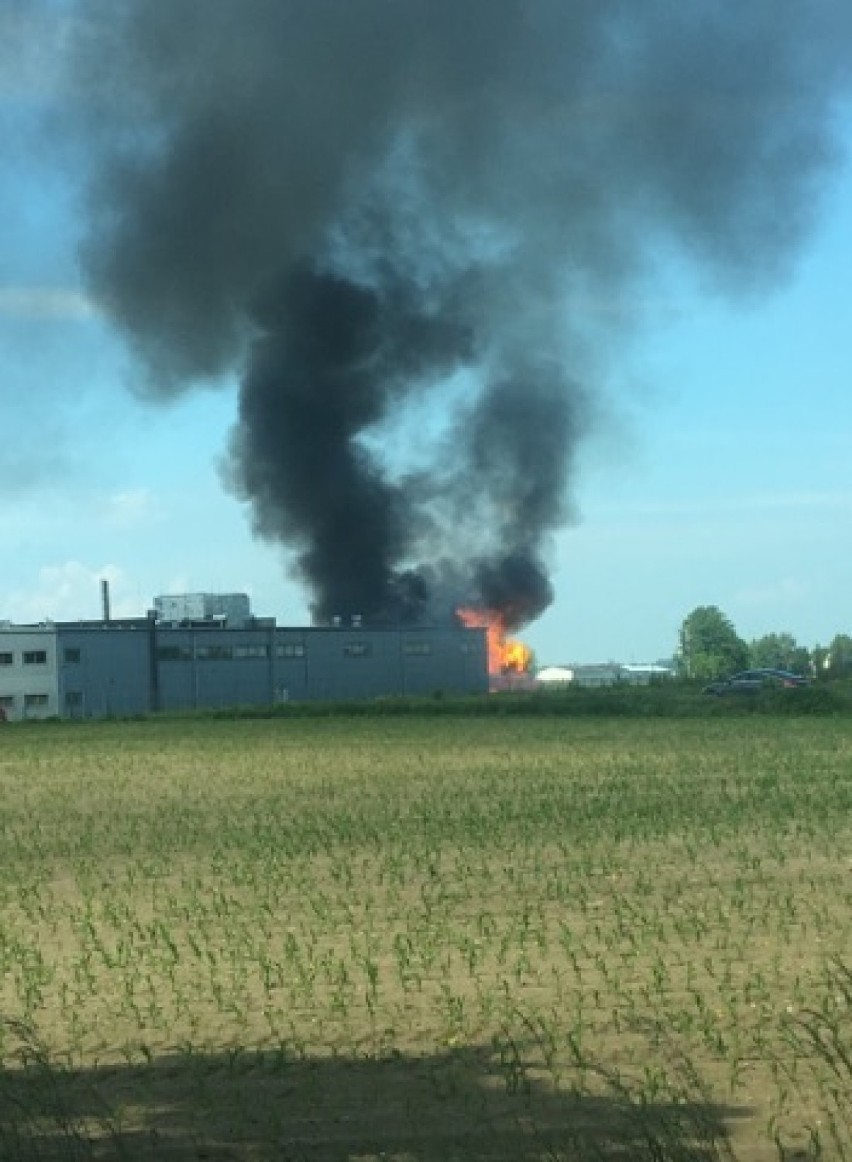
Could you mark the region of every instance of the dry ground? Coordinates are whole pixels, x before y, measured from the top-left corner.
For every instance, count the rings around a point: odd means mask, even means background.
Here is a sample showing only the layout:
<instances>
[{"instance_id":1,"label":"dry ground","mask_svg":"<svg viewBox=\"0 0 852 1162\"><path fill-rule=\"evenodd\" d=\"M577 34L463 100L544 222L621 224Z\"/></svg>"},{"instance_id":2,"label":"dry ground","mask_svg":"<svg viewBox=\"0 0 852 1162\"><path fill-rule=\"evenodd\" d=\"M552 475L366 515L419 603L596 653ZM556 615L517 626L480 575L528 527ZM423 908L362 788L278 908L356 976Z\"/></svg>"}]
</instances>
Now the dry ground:
<instances>
[{"instance_id":1,"label":"dry ground","mask_svg":"<svg viewBox=\"0 0 852 1162\"><path fill-rule=\"evenodd\" d=\"M852 736L845 720L328 719L146 723L7 728L0 744L0 1156L57 1158L364 1159L743 1159L852 1158L852 978Z\"/></svg>"}]
</instances>

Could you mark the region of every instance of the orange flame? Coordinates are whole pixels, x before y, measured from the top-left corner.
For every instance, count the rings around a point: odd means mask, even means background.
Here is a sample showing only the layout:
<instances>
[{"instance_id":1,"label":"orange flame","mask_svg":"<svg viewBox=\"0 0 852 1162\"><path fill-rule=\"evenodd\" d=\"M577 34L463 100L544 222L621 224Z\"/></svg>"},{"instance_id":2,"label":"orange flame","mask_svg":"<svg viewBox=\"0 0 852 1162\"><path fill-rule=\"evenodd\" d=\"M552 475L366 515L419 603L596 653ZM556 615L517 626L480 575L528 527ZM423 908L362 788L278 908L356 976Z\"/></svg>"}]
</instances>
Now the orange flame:
<instances>
[{"instance_id":1,"label":"orange flame","mask_svg":"<svg viewBox=\"0 0 852 1162\"><path fill-rule=\"evenodd\" d=\"M498 611L462 607L455 611L462 624L469 628L486 628L488 658L488 670L490 675L527 672L532 660L532 651L521 641L507 637L504 616Z\"/></svg>"}]
</instances>

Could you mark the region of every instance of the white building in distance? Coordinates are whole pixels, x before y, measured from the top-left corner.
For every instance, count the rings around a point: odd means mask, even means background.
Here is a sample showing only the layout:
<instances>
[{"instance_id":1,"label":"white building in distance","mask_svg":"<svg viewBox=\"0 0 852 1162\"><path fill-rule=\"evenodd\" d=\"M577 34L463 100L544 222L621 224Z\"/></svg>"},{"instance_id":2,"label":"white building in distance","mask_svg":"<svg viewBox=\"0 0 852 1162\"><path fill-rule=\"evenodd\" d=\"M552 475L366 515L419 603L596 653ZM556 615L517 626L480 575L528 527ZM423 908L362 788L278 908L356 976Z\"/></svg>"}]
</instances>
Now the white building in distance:
<instances>
[{"instance_id":1,"label":"white building in distance","mask_svg":"<svg viewBox=\"0 0 852 1162\"><path fill-rule=\"evenodd\" d=\"M572 685L587 688L609 686L619 684L646 685L655 680L662 680L674 676L674 669L658 663L638 664L634 663L626 664L609 662L597 664L574 664L543 667L536 675L536 680L542 688L558 688Z\"/></svg>"}]
</instances>

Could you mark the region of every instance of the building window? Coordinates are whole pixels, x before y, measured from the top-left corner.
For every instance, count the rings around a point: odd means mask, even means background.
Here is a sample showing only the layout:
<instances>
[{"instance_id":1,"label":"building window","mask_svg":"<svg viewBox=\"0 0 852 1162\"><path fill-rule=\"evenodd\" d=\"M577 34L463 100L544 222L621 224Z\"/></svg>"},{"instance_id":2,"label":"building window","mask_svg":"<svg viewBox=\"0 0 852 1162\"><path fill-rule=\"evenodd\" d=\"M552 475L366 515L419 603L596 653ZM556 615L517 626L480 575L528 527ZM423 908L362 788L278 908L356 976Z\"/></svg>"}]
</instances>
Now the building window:
<instances>
[{"instance_id":1,"label":"building window","mask_svg":"<svg viewBox=\"0 0 852 1162\"><path fill-rule=\"evenodd\" d=\"M200 660L231 660L233 657L233 647L226 645L217 645L198 646L196 649L196 657Z\"/></svg>"},{"instance_id":2,"label":"building window","mask_svg":"<svg viewBox=\"0 0 852 1162\"><path fill-rule=\"evenodd\" d=\"M187 661L192 659L192 652L190 648L185 646L160 646L157 651L157 656L159 661Z\"/></svg>"},{"instance_id":3,"label":"building window","mask_svg":"<svg viewBox=\"0 0 852 1162\"><path fill-rule=\"evenodd\" d=\"M403 650L406 655L413 656L429 656L433 652L431 643L424 641L406 641L403 645Z\"/></svg>"},{"instance_id":4,"label":"building window","mask_svg":"<svg viewBox=\"0 0 852 1162\"><path fill-rule=\"evenodd\" d=\"M277 645L276 650L276 656L280 658L300 658L305 656L305 646L301 643L286 643Z\"/></svg>"},{"instance_id":5,"label":"building window","mask_svg":"<svg viewBox=\"0 0 852 1162\"><path fill-rule=\"evenodd\" d=\"M78 664L81 660L81 652L80 648L75 648L69 647L64 649L64 660L66 664Z\"/></svg>"},{"instance_id":6,"label":"building window","mask_svg":"<svg viewBox=\"0 0 852 1162\"><path fill-rule=\"evenodd\" d=\"M0 709L8 710L9 709L14 709L15 705L15 695L0 695Z\"/></svg>"},{"instance_id":7,"label":"building window","mask_svg":"<svg viewBox=\"0 0 852 1162\"><path fill-rule=\"evenodd\" d=\"M12 665L14 660L14 656L12 652L0 652L0 665Z\"/></svg>"},{"instance_id":8,"label":"building window","mask_svg":"<svg viewBox=\"0 0 852 1162\"><path fill-rule=\"evenodd\" d=\"M344 655L350 657L365 657L370 655L372 651L370 643L364 642L351 642L344 644L343 649Z\"/></svg>"},{"instance_id":9,"label":"building window","mask_svg":"<svg viewBox=\"0 0 852 1162\"><path fill-rule=\"evenodd\" d=\"M24 694L24 706L28 708L48 705L48 695L45 693L37 693L33 694Z\"/></svg>"},{"instance_id":10,"label":"building window","mask_svg":"<svg viewBox=\"0 0 852 1162\"><path fill-rule=\"evenodd\" d=\"M233 647L233 656L236 658L268 658L269 654L268 646L264 644L244 644Z\"/></svg>"},{"instance_id":11,"label":"building window","mask_svg":"<svg viewBox=\"0 0 852 1162\"><path fill-rule=\"evenodd\" d=\"M69 709L80 708L83 703L83 693L80 691L67 691L65 694L65 706Z\"/></svg>"},{"instance_id":12,"label":"building window","mask_svg":"<svg viewBox=\"0 0 852 1162\"><path fill-rule=\"evenodd\" d=\"M23 651L23 660L24 664L46 664L47 660L47 653L43 650L35 650L31 651Z\"/></svg>"}]
</instances>

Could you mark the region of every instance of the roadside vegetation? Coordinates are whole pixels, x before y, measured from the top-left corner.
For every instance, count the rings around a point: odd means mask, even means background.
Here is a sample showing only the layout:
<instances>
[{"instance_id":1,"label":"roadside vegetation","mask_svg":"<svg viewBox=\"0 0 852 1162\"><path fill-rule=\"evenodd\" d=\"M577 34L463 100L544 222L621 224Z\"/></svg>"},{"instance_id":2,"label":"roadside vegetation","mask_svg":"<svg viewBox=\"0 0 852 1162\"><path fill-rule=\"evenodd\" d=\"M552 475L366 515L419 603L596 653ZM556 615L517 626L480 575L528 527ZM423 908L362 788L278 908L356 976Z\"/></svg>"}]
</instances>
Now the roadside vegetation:
<instances>
[{"instance_id":1,"label":"roadside vegetation","mask_svg":"<svg viewBox=\"0 0 852 1162\"><path fill-rule=\"evenodd\" d=\"M438 691L426 696L388 696L362 700L295 702L169 712L124 720L148 724L151 730L163 722L222 721L279 719L285 721L309 719L378 719L398 717L425 719L437 717L480 718L528 717L611 718L644 718L648 717L706 719L745 717L852 716L852 680L823 680L801 689L770 689L746 697L716 698L703 694L703 682L679 678L656 681L644 686L624 682L598 688L570 685L533 691L503 692L491 695L461 696ZM1 725L3 730L42 730L54 727L87 730L97 725L83 720L40 719Z\"/></svg>"},{"instance_id":2,"label":"roadside vegetation","mask_svg":"<svg viewBox=\"0 0 852 1162\"><path fill-rule=\"evenodd\" d=\"M0 1158L397 1159L756 1160L852 1158L852 981L850 977L852 746L844 688L779 692L836 699L818 712L728 704L675 687L481 698L474 714L438 697L424 707L282 709L276 716L11 725L0 730ZM663 701L692 711L649 712Z\"/></svg>"},{"instance_id":3,"label":"roadside vegetation","mask_svg":"<svg viewBox=\"0 0 852 1162\"><path fill-rule=\"evenodd\" d=\"M680 628L674 662L679 676L697 681L710 681L722 678L733 672L749 669L780 669L821 681L827 680L852 679L852 637L846 633L836 633L828 646L816 645L810 648L799 644L790 632L769 633L748 642L739 635L731 619L715 605L697 607L685 618Z\"/></svg>"}]
</instances>

